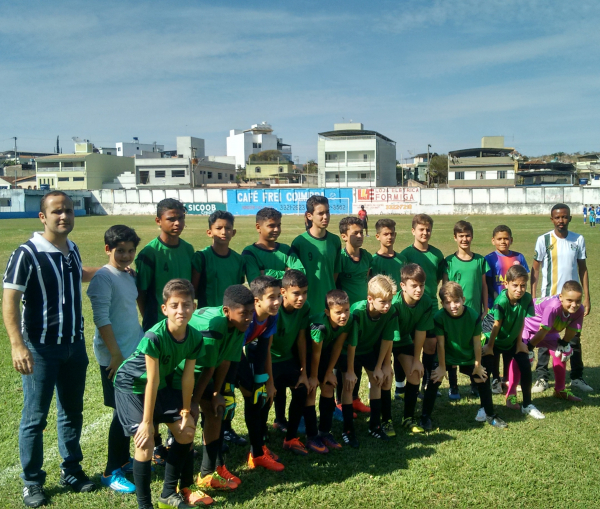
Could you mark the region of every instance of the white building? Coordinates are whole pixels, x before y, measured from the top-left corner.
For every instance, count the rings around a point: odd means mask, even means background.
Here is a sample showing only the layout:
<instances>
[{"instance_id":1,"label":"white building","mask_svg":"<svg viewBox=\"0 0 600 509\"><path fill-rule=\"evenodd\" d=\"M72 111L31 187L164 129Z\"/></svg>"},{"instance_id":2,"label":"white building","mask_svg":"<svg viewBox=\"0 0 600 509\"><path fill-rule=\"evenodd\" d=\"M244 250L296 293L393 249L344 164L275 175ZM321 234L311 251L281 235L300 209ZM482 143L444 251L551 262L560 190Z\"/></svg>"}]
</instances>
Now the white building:
<instances>
[{"instance_id":1,"label":"white building","mask_svg":"<svg viewBox=\"0 0 600 509\"><path fill-rule=\"evenodd\" d=\"M120 142L116 143L116 154L114 155L125 157L133 157L137 155L141 155L143 151L144 152L160 152L164 151L164 145L159 145L155 142L151 144L142 144L138 142L137 138L134 138L134 141L130 143L128 142Z\"/></svg>"},{"instance_id":2,"label":"white building","mask_svg":"<svg viewBox=\"0 0 600 509\"><path fill-rule=\"evenodd\" d=\"M278 150L282 153L282 157L290 161L292 160L292 154L291 145L283 143L282 139L273 134L273 130L270 124L264 122L252 125L250 129L244 130L232 129L227 139L227 156L231 156L235 157L237 167L245 167L249 156L256 153L267 150Z\"/></svg>"},{"instance_id":3,"label":"white building","mask_svg":"<svg viewBox=\"0 0 600 509\"><path fill-rule=\"evenodd\" d=\"M393 187L397 185L396 170L396 142L375 131L363 130L363 123L343 123L334 125L334 131L319 133L318 145L319 187Z\"/></svg>"}]
</instances>

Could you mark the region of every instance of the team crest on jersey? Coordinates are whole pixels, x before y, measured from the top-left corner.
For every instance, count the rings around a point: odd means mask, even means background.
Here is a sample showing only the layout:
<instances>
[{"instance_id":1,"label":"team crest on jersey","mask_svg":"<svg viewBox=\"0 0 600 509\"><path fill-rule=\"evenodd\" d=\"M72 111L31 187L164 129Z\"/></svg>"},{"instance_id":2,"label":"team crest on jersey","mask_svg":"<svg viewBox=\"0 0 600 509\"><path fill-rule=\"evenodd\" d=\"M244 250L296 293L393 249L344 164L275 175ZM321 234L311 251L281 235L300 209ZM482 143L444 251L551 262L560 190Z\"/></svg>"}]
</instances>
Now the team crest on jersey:
<instances>
[{"instance_id":1,"label":"team crest on jersey","mask_svg":"<svg viewBox=\"0 0 600 509\"><path fill-rule=\"evenodd\" d=\"M513 265L521 265L520 261L516 260L513 262Z\"/></svg>"},{"instance_id":2,"label":"team crest on jersey","mask_svg":"<svg viewBox=\"0 0 600 509\"><path fill-rule=\"evenodd\" d=\"M577 247L574 243L571 243L570 246L572 251L576 251Z\"/></svg>"}]
</instances>

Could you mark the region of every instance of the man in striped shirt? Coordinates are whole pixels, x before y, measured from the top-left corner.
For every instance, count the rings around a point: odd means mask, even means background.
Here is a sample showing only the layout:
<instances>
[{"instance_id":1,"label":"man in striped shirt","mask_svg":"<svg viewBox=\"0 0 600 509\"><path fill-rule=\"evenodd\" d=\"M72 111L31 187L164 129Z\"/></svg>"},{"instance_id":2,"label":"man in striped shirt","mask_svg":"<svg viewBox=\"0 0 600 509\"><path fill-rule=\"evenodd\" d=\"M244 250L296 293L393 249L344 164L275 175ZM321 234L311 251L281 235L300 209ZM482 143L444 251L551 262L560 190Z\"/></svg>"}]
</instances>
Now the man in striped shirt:
<instances>
[{"instance_id":1,"label":"man in striped shirt","mask_svg":"<svg viewBox=\"0 0 600 509\"><path fill-rule=\"evenodd\" d=\"M93 491L96 487L83 472L80 464L83 458L80 443L82 424L83 398L88 360L84 339L81 283L90 281L95 270L83 268L78 247L67 238L74 226L73 201L61 191L52 191L41 198L39 217L44 226L44 233L34 233L33 237L14 251L9 260L3 282L3 319L11 345L13 366L22 376L24 404L19 432L19 451L23 471L21 475L24 482L23 499L27 507L38 507L47 503L43 488L46 476L43 466L43 433L55 388L57 396L57 408L58 448L62 458L60 484L79 492ZM23 318L21 326L20 301L23 302Z\"/></svg>"},{"instance_id":2,"label":"man in striped shirt","mask_svg":"<svg viewBox=\"0 0 600 509\"><path fill-rule=\"evenodd\" d=\"M580 281L583 287L584 295L583 303L586 317L589 313L591 308L588 273L586 261L586 250L584 236L567 230L571 219L570 209L567 205L560 203L553 206L551 210L551 219L554 225L554 229L538 238L536 243L533 266L531 272L531 293L535 299L538 282L541 275L541 297L547 297L559 294L565 282L571 280ZM571 386L587 392L594 390L583 379L583 367L580 332L570 341L574 352L570 359L571 365ZM549 372L548 365L550 359L548 348L539 348L536 370L537 379L531 391L537 393L545 391L548 387Z\"/></svg>"}]
</instances>

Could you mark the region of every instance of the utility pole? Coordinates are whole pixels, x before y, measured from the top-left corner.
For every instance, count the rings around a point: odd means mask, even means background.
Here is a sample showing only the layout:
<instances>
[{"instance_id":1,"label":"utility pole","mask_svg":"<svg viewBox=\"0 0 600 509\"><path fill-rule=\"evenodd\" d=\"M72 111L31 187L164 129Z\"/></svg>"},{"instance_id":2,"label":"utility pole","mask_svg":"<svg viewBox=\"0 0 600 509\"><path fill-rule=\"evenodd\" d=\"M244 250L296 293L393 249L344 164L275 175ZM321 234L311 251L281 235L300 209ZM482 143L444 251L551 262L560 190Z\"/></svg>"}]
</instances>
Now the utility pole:
<instances>
[{"instance_id":1,"label":"utility pole","mask_svg":"<svg viewBox=\"0 0 600 509\"><path fill-rule=\"evenodd\" d=\"M15 175L14 179L13 188L16 189L17 187L17 167L16 169L17 161L17 137L13 137L14 139L14 148L15 168Z\"/></svg>"},{"instance_id":2,"label":"utility pole","mask_svg":"<svg viewBox=\"0 0 600 509\"><path fill-rule=\"evenodd\" d=\"M431 185L430 168L430 150L431 146L432 145L428 144L427 149L427 171L428 183L428 187L432 186Z\"/></svg>"}]
</instances>

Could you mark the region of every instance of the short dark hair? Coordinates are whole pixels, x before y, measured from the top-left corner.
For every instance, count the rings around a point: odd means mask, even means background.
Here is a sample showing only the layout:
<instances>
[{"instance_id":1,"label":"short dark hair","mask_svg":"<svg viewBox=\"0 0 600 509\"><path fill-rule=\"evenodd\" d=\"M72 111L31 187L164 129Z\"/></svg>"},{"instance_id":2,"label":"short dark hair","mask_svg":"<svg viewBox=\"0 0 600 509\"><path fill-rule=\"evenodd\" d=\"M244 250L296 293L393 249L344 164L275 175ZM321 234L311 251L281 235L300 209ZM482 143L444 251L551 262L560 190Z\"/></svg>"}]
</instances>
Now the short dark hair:
<instances>
[{"instance_id":1,"label":"short dark hair","mask_svg":"<svg viewBox=\"0 0 600 509\"><path fill-rule=\"evenodd\" d=\"M284 288L297 287L302 288L307 287L309 283L306 275L302 272L294 269L290 269L285 272L283 277L281 281L281 286Z\"/></svg>"},{"instance_id":2,"label":"short dark hair","mask_svg":"<svg viewBox=\"0 0 600 509\"><path fill-rule=\"evenodd\" d=\"M574 280L570 280L566 282L565 282L562 288L561 293L564 293L570 291L575 291L579 293L583 293L583 289L581 285L578 281Z\"/></svg>"},{"instance_id":3,"label":"short dark hair","mask_svg":"<svg viewBox=\"0 0 600 509\"><path fill-rule=\"evenodd\" d=\"M191 300L194 300L194 289L192 283L186 279L179 278L177 279L173 279L167 282L164 287L162 293L163 299L163 303L167 304L166 303L170 297L176 294L180 294L185 295L191 298Z\"/></svg>"},{"instance_id":4,"label":"short dark hair","mask_svg":"<svg viewBox=\"0 0 600 509\"><path fill-rule=\"evenodd\" d=\"M326 309L330 309L333 306L344 305L349 304L349 298L346 292L342 290L338 289L334 289L329 291L326 295L326 300L325 305Z\"/></svg>"},{"instance_id":5,"label":"short dark hair","mask_svg":"<svg viewBox=\"0 0 600 509\"><path fill-rule=\"evenodd\" d=\"M433 228L434 221L433 220L430 215L424 214L418 214L413 217L412 224L412 229L413 229L418 225L424 225L428 224Z\"/></svg>"},{"instance_id":6,"label":"short dark hair","mask_svg":"<svg viewBox=\"0 0 600 509\"><path fill-rule=\"evenodd\" d=\"M176 210L185 214L186 210L183 204L179 200L172 198L167 198L160 201L157 206L157 216L155 217L161 218L164 213L169 210Z\"/></svg>"},{"instance_id":7,"label":"short dark hair","mask_svg":"<svg viewBox=\"0 0 600 509\"><path fill-rule=\"evenodd\" d=\"M270 288L281 288L281 280L275 278L271 276L260 276L253 280L250 284L250 289L254 297L258 299L262 298L266 291Z\"/></svg>"},{"instance_id":8,"label":"short dark hair","mask_svg":"<svg viewBox=\"0 0 600 509\"><path fill-rule=\"evenodd\" d=\"M223 298L223 305L231 309L253 304L254 304L254 297L251 290L247 286L240 284L232 285L225 290Z\"/></svg>"},{"instance_id":9,"label":"short dark hair","mask_svg":"<svg viewBox=\"0 0 600 509\"><path fill-rule=\"evenodd\" d=\"M211 214L208 219L208 225L210 229L216 221L221 219L230 222L232 227L234 226L234 215L229 212L221 210L217 210Z\"/></svg>"},{"instance_id":10,"label":"short dark hair","mask_svg":"<svg viewBox=\"0 0 600 509\"><path fill-rule=\"evenodd\" d=\"M306 211L311 214L314 212L314 208L318 205L324 205L329 206L329 201L325 196L317 195L312 195L307 199L306 204Z\"/></svg>"},{"instance_id":11,"label":"short dark hair","mask_svg":"<svg viewBox=\"0 0 600 509\"><path fill-rule=\"evenodd\" d=\"M570 207L567 205L563 203L557 203L559 204L555 204L551 209L551 215L556 210L566 209L567 210L569 215L570 215Z\"/></svg>"},{"instance_id":12,"label":"short dark hair","mask_svg":"<svg viewBox=\"0 0 600 509\"><path fill-rule=\"evenodd\" d=\"M58 190L54 190L47 193L40 199L40 212L44 214L46 214L46 201L48 197L55 196L63 196L70 200L73 204L73 199L64 192Z\"/></svg>"},{"instance_id":13,"label":"short dark hair","mask_svg":"<svg viewBox=\"0 0 600 509\"><path fill-rule=\"evenodd\" d=\"M394 220L388 218L384 218L378 220L375 225L376 233L380 233L383 228L388 228L391 230L395 231L396 223Z\"/></svg>"},{"instance_id":14,"label":"short dark hair","mask_svg":"<svg viewBox=\"0 0 600 509\"><path fill-rule=\"evenodd\" d=\"M355 225L360 227L362 229L364 226L363 221L357 217L350 216L342 219L339 224L339 228L340 234L345 234L348 230L351 225Z\"/></svg>"},{"instance_id":15,"label":"short dark hair","mask_svg":"<svg viewBox=\"0 0 600 509\"><path fill-rule=\"evenodd\" d=\"M413 280L423 285L426 281L426 274L422 267L415 263L411 263L406 265L402 268L400 273L401 277L401 282L406 284L409 280Z\"/></svg>"},{"instance_id":16,"label":"short dark hair","mask_svg":"<svg viewBox=\"0 0 600 509\"><path fill-rule=\"evenodd\" d=\"M268 207L264 207L257 212L256 217L256 223L261 223L271 219L280 220L282 217L282 213L274 208Z\"/></svg>"},{"instance_id":17,"label":"short dark hair","mask_svg":"<svg viewBox=\"0 0 600 509\"><path fill-rule=\"evenodd\" d=\"M141 240L133 228L123 225L114 225L107 230L104 235L104 241L110 250L115 249L120 242L132 242L136 248Z\"/></svg>"},{"instance_id":18,"label":"short dark hair","mask_svg":"<svg viewBox=\"0 0 600 509\"><path fill-rule=\"evenodd\" d=\"M529 280L529 276L527 270L521 265L512 265L508 270L505 276L505 281L510 282L515 281L519 279L524 279L527 281Z\"/></svg>"},{"instance_id":19,"label":"short dark hair","mask_svg":"<svg viewBox=\"0 0 600 509\"><path fill-rule=\"evenodd\" d=\"M455 236L460 233L471 233L472 237L474 234L473 228L471 224L471 223L467 221L462 220L457 222L454 226L454 236Z\"/></svg>"},{"instance_id":20,"label":"short dark hair","mask_svg":"<svg viewBox=\"0 0 600 509\"><path fill-rule=\"evenodd\" d=\"M494 238L497 234L501 232L505 232L508 233L509 237L512 238L512 233L511 228L505 225L499 225L494 228L492 236Z\"/></svg>"}]
</instances>

